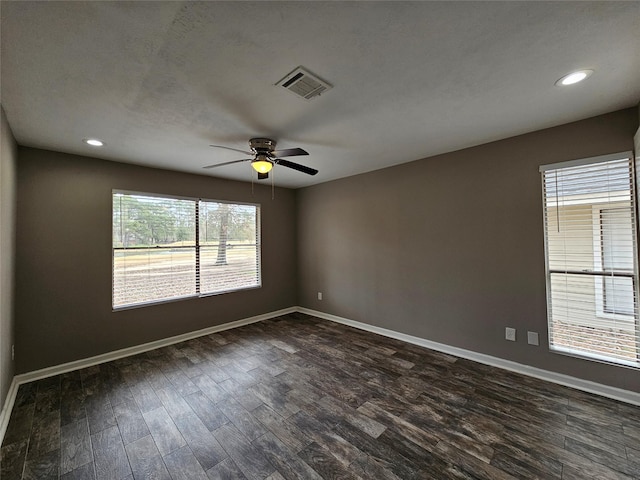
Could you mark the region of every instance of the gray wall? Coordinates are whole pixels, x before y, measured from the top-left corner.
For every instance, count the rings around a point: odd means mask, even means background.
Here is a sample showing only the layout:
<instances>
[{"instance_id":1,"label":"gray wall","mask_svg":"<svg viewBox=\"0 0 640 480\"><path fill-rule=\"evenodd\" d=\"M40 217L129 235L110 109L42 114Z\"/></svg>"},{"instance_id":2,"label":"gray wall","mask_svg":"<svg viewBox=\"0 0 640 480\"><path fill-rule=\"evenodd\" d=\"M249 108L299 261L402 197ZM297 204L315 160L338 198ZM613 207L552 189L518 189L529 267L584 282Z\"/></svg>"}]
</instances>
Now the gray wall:
<instances>
[{"instance_id":1,"label":"gray wall","mask_svg":"<svg viewBox=\"0 0 640 480\"><path fill-rule=\"evenodd\" d=\"M27 372L299 304L311 308L423 338L634 391L640 388L638 372L549 353L546 344L546 310L542 218L539 165L631 149L638 122L638 109L631 109L296 191L278 188L272 202L269 187L257 186L253 196L249 184L116 163L28 148L19 147L15 315L16 373ZM263 288L200 299L193 299L116 312L111 311L111 192L113 188L258 203L262 206ZM3 115L2 184L3 209L12 186L5 188L5 169L11 171L15 162L15 146ZM2 331L2 382L13 375L5 357L11 336ZM526 329L541 334L541 347L526 346ZM517 343L503 340L505 325L518 328ZM10 315L4 315L6 288L3 282L2 328L11 330ZM2 214L3 236L12 229ZM324 293L324 300L317 301L317 291Z\"/></svg>"},{"instance_id":2,"label":"gray wall","mask_svg":"<svg viewBox=\"0 0 640 480\"><path fill-rule=\"evenodd\" d=\"M296 302L296 236L295 191L278 188L272 201L270 187L256 184L253 196L250 184L117 163L29 148L19 147L15 309L16 319L16 373L22 373L79 359L293 306ZM260 203L262 216L262 288L196 299L192 299L114 312L111 307L111 189L120 189L244 202Z\"/></svg>"},{"instance_id":3,"label":"gray wall","mask_svg":"<svg viewBox=\"0 0 640 480\"><path fill-rule=\"evenodd\" d=\"M4 404L14 373L14 364L11 354L11 348L14 341L13 308L14 278L15 222L16 169L17 155L17 147L3 109L0 105L0 410Z\"/></svg>"},{"instance_id":4,"label":"gray wall","mask_svg":"<svg viewBox=\"0 0 640 480\"><path fill-rule=\"evenodd\" d=\"M465 349L633 391L640 391L640 372L549 353L546 335L547 328L541 183L538 165L633 149L633 136L638 124L638 110L633 108L541 131L298 190L299 304L305 307ZM540 332L540 347L526 345L526 330ZM517 343L504 341L505 325L517 328ZM317 291L323 292L323 301L317 301Z\"/></svg>"}]
</instances>

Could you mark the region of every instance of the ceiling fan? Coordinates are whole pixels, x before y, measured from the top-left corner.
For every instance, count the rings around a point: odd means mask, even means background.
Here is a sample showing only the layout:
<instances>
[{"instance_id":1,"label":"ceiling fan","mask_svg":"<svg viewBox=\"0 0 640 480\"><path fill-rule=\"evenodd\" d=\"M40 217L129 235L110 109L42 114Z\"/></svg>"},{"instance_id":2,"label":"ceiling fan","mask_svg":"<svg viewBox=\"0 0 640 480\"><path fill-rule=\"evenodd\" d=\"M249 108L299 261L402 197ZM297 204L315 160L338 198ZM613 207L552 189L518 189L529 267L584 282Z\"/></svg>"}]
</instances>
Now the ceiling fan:
<instances>
[{"instance_id":1,"label":"ceiling fan","mask_svg":"<svg viewBox=\"0 0 640 480\"><path fill-rule=\"evenodd\" d=\"M283 159L278 157L288 157L293 156L310 155L306 151L300 148L296 148L280 150L275 150L276 145L276 141L266 138L253 138L249 140L250 152L245 151L229 147L217 145L210 145L211 147L222 148L239 152L254 157L205 166L203 168L208 169L238 163L250 161L252 166L258 173L258 180L267 179L272 168L276 165L280 165L286 167L311 175L317 174L318 170Z\"/></svg>"}]
</instances>

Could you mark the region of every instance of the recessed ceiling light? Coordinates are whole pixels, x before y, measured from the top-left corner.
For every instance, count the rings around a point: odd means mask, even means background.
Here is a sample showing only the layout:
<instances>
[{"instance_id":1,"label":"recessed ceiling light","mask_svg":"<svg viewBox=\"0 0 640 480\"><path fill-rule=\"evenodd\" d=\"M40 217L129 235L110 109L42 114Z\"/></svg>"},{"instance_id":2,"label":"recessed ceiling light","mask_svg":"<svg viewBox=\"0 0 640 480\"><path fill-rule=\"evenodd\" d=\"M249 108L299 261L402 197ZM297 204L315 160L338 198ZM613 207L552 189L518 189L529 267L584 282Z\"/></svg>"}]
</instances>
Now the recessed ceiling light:
<instances>
[{"instance_id":1,"label":"recessed ceiling light","mask_svg":"<svg viewBox=\"0 0 640 480\"><path fill-rule=\"evenodd\" d=\"M96 147L100 147L105 145L106 144L102 141L98 139L92 138L86 138L82 140L84 141L83 142L89 145Z\"/></svg>"},{"instance_id":2,"label":"recessed ceiling light","mask_svg":"<svg viewBox=\"0 0 640 480\"><path fill-rule=\"evenodd\" d=\"M555 85L560 86L566 86L574 84L582 81L589 77L593 72L593 70L585 69L587 70L581 70L569 73L561 78L555 82Z\"/></svg>"}]
</instances>

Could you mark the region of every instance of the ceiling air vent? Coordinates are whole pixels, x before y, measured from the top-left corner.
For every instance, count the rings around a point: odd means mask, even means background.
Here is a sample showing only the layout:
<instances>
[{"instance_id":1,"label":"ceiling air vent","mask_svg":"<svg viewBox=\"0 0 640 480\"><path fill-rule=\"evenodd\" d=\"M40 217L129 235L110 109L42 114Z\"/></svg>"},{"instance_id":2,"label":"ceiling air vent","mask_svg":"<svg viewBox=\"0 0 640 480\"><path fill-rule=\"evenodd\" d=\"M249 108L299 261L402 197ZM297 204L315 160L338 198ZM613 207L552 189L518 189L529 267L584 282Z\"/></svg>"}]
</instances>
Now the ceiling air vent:
<instances>
[{"instance_id":1,"label":"ceiling air vent","mask_svg":"<svg viewBox=\"0 0 640 480\"><path fill-rule=\"evenodd\" d=\"M333 87L326 82L320 79L302 67L298 67L275 84L281 86L291 92L302 98L309 100L321 94L331 88Z\"/></svg>"}]
</instances>

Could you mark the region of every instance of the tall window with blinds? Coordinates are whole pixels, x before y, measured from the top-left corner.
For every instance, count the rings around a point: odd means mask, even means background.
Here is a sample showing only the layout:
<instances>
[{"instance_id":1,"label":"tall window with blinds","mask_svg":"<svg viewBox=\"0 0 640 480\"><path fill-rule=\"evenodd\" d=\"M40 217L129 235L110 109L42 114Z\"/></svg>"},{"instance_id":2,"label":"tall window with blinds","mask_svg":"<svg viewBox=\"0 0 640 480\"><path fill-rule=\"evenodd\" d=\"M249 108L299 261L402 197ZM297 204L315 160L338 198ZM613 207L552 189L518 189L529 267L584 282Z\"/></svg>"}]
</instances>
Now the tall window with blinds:
<instances>
[{"instance_id":1,"label":"tall window with blinds","mask_svg":"<svg viewBox=\"0 0 640 480\"><path fill-rule=\"evenodd\" d=\"M633 157L631 152L568 162L541 167L543 186L549 336L550 348L554 351L639 368L640 364L640 332L638 312L638 268L636 216L636 200Z\"/></svg>"},{"instance_id":2,"label":"tall window with blinds","mask_svg":"<svg viewBox=\"0 0 640 480\"><path fill-rule=\"evenodd\" d=\"M202 296L261 286L260 251L259 205L239 204L198 199L165 197L151 194L113 191L113 290L113 307L120 308L196 296Z\"/></svg>"}]
</instances>

